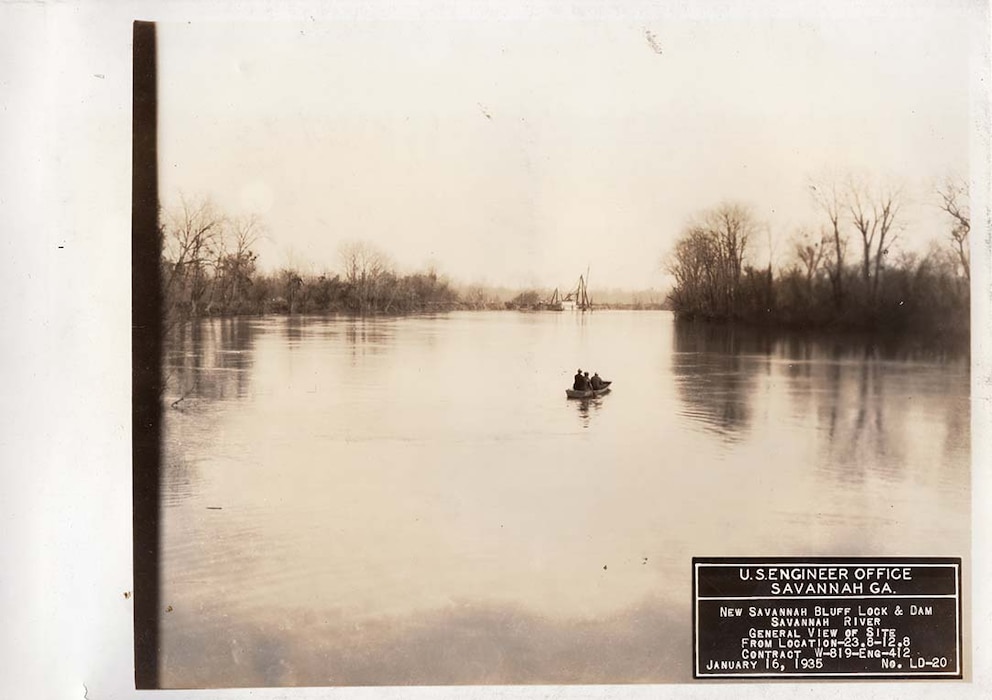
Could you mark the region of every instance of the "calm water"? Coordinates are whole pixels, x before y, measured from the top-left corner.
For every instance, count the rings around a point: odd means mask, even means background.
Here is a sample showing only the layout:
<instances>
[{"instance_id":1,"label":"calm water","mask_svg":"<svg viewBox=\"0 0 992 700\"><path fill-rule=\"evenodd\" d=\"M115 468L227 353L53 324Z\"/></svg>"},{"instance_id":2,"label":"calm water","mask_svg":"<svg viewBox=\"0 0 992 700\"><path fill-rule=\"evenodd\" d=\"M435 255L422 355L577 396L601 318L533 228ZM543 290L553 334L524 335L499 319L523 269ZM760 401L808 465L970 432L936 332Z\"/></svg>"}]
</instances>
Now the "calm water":
<instances>
[{"instance_id":1,"label":"calm water","mask_svg":"<svg viewBox=\"0 0 992 700\"><path fill-rule=\"evenodd\" d=\"M472 312L409 318L278 317L212 320L178 330L167 351L164 460L163 584L162 677L166 686L617 682L682 681L691 678L690 559L693 555L938 555L967 557L970 543L968 358L903 346L875 347L855 339L818 339L676 324L667 312L528 313ZM565 400L564 390L579 366L614 380L613 394L590 402Z\"/></svg>"}]
</instances>

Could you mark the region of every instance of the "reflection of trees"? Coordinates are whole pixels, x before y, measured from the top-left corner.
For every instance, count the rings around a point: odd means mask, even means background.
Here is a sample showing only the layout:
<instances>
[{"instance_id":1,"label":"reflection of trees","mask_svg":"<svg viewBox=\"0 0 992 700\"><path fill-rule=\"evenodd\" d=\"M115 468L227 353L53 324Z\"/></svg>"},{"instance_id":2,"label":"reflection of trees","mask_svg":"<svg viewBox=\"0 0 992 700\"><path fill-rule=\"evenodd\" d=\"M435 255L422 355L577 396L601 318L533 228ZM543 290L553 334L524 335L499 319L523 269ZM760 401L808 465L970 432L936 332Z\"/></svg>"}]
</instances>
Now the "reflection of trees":
<instances>
[{"instance_id":1,"label":"reflection of trees","mask_svg":"<svg viewBox=\"0 0 992 700\"><path fill-rule=\"evenodd\" d=\"M255 329L250 319L242 317L200 320L176 325L167 338L164 360L169 395L179 399L190 398L222 399L246 395L248 388L254 341Z\"/></svg>"},{"instance_id":2,"label":"reflection of trees","mask_svg":"<svg viewBox=\"0 0 992 700\"><path fill-rule=\"evenodd\" d=\"M825 399L819 403L818 410L820 417L820 421L826 423L829 441L833 442L837 433L841 400L840 388L841 384L841 374L840 351L838 347L834 345L832 356L826 363L824 382L826 389L823 395ZM815 388L816 379L812 372L806 372L810 385L806 395L815 395ZM808 366L812 368L812 363Z\"/></svg>"},{"instance_id":3,"label":"reflection of trees","mask_svg":"<svg viewBox=\"0 0 992 700\"><path fill-rule=\"evenodd\" d=\"M375 355L384 352L388 347L391 331L385 326L384 322L373 318L359 317L349 317L345 323L345 335L351 354L352 364L356 363L359 358L369 354Z\"/></svg>"},{"instance_id":4,"label":"reflection of trees","mask_svg":"<svg viewBox=\"0 0 992 700\"><path fill-rule=\"evenodd\" d=\"M287 342L287 347L292 350L298 347L303 337L303 331L305 323L305 318L295 315L286 316L284 328Z\"/></svg>"},{"instance_id":5,"label":"reflection of trees","mask_svg":"<svg viewBox=\"0 0 992 700\"><path fill-rule=\"evenodd\" d=\"M674 332L673 372L675 376L677 389L688 416L703 423L706 427L733 435L749 426L751 415L750 399L753 392L758 365L748 360L747 355L770 355L772 348L768 336L757 330L722 324L676 322Z\"/></svg>"},{"instance_id":6,"label":"reflection of trees","mask_svg":"<svg viewBox=\"0 0 992 700\"><path fill-rule=\"evenodd\" d=\"M907 447L902 437L920 428L913 424L913 409L922 401L950 402L954 394L944 394L945 387L927 389L928 378L906 362L922 361L931 366L925 372L953 361L954 352L916 345L900 347L888 339L860 338L829 339L808 337L804 342L809 349L807 356L814 359L802 374L790 373L790 381L793 385L791 409L801 414L807 412L812 402L816 417L816 428L823 433L821 448L827 457L823 462L834 477L853 482L862 482L870 472L879 471L893 476L905 467ZM950 453L956 445L967 444L967 426L962 434L960 421L967 423L967 409L963 413L948 403L947 410L937 412L946 418L947 437L944 454ZM918 386L919 393L905 386Z\"/></svg>"},{"instance_id":7,"label":"reflection of trees","mask_svg":"<svg viewBox=\"0 0 992 700\"><path fill-rule=\"evenodd\" d=\"M182 398L192 394L196 389L197 379L203 358L199 350L202 340L202 324L197 322L180 323L170 327L164 346L163 357L163 373L165 380L166 392L167 396Z\"/></svg>"},{"instance_id":8,"label":"reflection of trees","mask_svg":"<svg viewBox=\"0 0 992 700\"><path fill-rule=\"evenodd\" d=\"M244 318L226 318L218 321L220 329L220 347L215 353L217 357L215 361L218 367L226 369L246 369L252 366L252 352L255 330L249 320Z\"/></svg>"},{"instance_id":9,"label":"reflection of trees","mask_svg":"<svg viewBox=\"0 0 992 700\"><path fill-rule=\"evenodd\" d=\"M888 452L889 432L894 415L885 416L885 407L883 373L874 357L874 346L866 345L863 351L863 358L851 375L849 383L857 385L851 393L856 394L853 402L854 418L850 423L839 423L839 432L836 427L830 443L830 450L837 468L859 481L864 477L863 461L860 456L870 456L871 464L884 464ZM898 465L898 459L892 463Z\"/></svg>"},{"instance_id":10,"label":"reflection of trees","mask_svg":"<svg viewBox=\"0 0 992 700\"><path fill-rule=\"evenodd\" d=\"M802 438L814 441L827 455L823 462L837 478L860 483L870 471L881 470L892 475L904 468L907 445L900 437L913 429L920 400L950 402L955 398L932 385L928 374L916 374L967 360L967 348L957 348L916 339L910 342L880 335L833 335L772 331L721 324L675 322L673 370L684 416L733 438L751 426L755 395L761 382L786 384L788 426L783 425L783 431L815 431ZM946 415L949 449L968 442L967 412L948 404ZM916 370L915 363L921 363L930 370ZM916 394L901 378L920 389ZM796 439L783 432L783 440Z\"/></svg>"},{"instance_id":11,"label":"reflection of trees","mask_svg":"<svg viewBox=\"0 0 992 700\"><path fill-rule=\"evenodd\" d=\"M954 454L957 450L966 455L971 453L970 405L967 397L948 397L947 417L945 439L943 447L945 454ZM967 459L958 461L951 459L949 463L953 465L961 463L968 469L969 463Z\"/></svg>"}]
</instances>

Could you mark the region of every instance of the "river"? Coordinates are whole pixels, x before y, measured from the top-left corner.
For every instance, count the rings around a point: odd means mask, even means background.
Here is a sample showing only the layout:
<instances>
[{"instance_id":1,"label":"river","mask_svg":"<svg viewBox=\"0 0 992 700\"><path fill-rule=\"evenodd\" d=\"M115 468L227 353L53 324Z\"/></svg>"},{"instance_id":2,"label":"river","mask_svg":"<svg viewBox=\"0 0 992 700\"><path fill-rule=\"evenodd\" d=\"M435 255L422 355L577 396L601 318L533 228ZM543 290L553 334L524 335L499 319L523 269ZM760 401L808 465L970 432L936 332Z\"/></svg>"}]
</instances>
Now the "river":
<instances>
[{"instance_id":1,"label":"river","mask_svg":"<svg viewBox=\"0 0 992 700\"><path fill-rule=\"evenodd\" d=\"M913 555L965 557L970 550L969 363L968 355L906 342L765 332L676 322L667 311L600 311L593 313L466 312L397 318L277 317L210 319L174 329L166 350L162 483L161 678L166 687L424 684L681 682L691 679L690 561L693 556L778 555ZM614 380L612 394L589 402L567 400L564 393L578 367Z\"/></svg>"}]
</instances>

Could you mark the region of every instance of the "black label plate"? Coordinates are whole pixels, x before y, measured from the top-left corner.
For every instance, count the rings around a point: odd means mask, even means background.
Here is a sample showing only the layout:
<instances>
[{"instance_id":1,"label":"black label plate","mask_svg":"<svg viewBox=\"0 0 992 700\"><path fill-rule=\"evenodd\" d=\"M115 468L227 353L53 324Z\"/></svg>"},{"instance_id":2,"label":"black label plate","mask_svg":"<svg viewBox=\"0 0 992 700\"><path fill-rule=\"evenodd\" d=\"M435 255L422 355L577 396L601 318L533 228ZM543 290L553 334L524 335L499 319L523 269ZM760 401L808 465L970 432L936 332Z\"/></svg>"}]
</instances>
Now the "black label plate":
<instances>
[{"instance_id":1,"label":"black label plate","mask_svg":"<svg viewBox=\"0 0 992 700\"><path fill-rule=\"evenodd\" d=\"M962 678L961 558L812 558L693 558L693 678L922 678Z\"/></svg>"}]
</instances>

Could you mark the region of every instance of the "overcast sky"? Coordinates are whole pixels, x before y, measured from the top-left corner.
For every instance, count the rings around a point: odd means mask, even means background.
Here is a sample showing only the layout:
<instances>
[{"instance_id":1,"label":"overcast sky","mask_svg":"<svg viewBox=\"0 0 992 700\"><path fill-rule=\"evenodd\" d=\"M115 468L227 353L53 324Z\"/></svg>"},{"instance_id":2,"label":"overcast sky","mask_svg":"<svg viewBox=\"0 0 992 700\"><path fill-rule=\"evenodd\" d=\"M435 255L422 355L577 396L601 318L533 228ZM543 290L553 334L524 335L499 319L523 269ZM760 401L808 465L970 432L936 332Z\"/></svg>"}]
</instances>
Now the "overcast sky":
<instances>
[{"instance_id":1,"label":"overcast sky","mask_svg":"<svg viewBox=\"0 0 992 700\"><path fill-rule=\"evenodd\" d=\"M311 272L340 269L338 251L342 241L367 240L387 252L404 273L431 264L458 282L566 287L590 266L593 287L663 287L661 260L691 216L726 199L750 204L769 232L753 252L763 265L770 251L782 262L795 226L820 223L808 194L807 178L829 171L852 171L904 183L910 203L903 209L903 240L908 247L940 234L940 220L927 202L929 185L949 173L968 174L971 30L964 13L917 8L903 16L783 17L690 18L674 16L581 20L548 17L532 21L507 20L160 24L160 192L167 207L178 195L209 195L227 213L261 213L270 231L259 249L266 269L292 264Z\"/></svg>"}]
</instances>

